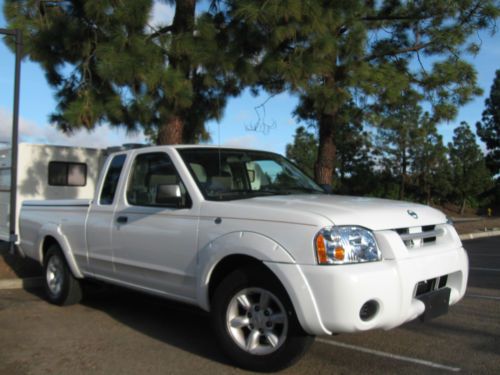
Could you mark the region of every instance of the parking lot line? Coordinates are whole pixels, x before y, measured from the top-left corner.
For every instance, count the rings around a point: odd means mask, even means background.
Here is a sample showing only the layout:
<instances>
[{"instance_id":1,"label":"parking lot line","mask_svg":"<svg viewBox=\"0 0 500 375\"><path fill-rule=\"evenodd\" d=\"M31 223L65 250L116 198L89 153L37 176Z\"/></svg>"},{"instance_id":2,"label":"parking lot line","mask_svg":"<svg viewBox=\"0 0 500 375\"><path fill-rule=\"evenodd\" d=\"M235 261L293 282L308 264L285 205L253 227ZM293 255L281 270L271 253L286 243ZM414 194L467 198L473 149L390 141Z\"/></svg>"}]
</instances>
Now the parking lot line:
<instances>
[{"instance_id":1,"label":"parking lot line","mask_svg":"<svg viewBox=\"0 0 500 375\"><path fill-rule=\"evenodd\" d=\"M452 367L429 361L405 356L398 355L367 348L349 344L344 343L332 340L317 338L316 341L322 343L329 345L357 351L377 356L421 365L438 369L445 370L453 372L458 372L462 370L457 367Z\"/></svg>"},{"instance_id":2,"label":"parking lot line","mask_svg":"<svg viewBox=\"0 0 500 375\"><path fill-rule=\"evenodd\" d=\"M474 298L483 299L493 300L500 301L500 297L494 296L483 295L471 294L466 294L466 297Z\"/></svg>"},{"instance_id":3,"label":"parking lot line","mask_svg":"<svg viewBox=\"0 0 500 375\"><path fill-rule=\"evenodd\" d=\"M485 257L500 257L500 254L496 254L480 253L469 253L468 255L472 257L476 256Z\"/></svg>"},{"instance_id":4,"label":"parking lot line","mask_svg":"<svg viewBox=\"0 0 500 375\"><path fill-rule=\"evenodd\" d=\"M500 269L496 268L492 268L474 267L470 267L470 270L475 271L479 271L496 272L500 272Z\"/></svg>"}]
</instances>

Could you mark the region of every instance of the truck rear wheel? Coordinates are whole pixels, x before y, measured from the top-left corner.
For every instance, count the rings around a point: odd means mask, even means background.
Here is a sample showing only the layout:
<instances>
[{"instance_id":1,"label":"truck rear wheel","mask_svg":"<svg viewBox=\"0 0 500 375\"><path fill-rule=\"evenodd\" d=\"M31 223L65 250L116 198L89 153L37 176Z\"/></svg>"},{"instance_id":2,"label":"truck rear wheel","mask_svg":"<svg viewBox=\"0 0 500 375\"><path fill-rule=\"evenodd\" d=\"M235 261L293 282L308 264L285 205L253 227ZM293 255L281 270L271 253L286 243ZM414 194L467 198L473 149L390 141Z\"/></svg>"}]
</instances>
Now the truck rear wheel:
<instances>
[{"instance_id":1,"label":"truck rear wheel","mask_svg":"<svg viewBox=\"0 0 500 375\"><path fill-rule=\"evenodd\" d=\"M57 244L53 244L49 248L44 259L44 284L47 297L49 301L54 304L64 306L78 303L82 297L82 293L80 281L74 277L67 264L65 257Z\"/></svg>"},{"instance_id":2,"label":"truck rear wheel","mask_svg":"<svg viewBox=\"0 0 500 375\"><path fill-rule=\"evenodd\" d=\"M216 336L221 347L228 357L237 365L243 368L256 371L276 371L292 365L303 355L315 338L304 332L298 321L292 304L285 290L278 280L268 271L258 267L252 267L235 271L226 277L216 289L212 301L212 321Z\"/></svg>"}]
</instances>

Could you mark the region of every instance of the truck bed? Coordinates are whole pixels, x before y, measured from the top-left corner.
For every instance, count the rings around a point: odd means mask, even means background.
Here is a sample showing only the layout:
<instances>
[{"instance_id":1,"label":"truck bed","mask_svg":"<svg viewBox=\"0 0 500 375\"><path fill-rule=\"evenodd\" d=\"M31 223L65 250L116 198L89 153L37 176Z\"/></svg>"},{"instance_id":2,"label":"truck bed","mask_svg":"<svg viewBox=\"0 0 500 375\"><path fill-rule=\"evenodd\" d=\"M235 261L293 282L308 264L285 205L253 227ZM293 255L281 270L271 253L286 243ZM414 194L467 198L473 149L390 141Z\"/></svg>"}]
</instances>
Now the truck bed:
<instances>
[{"instance_id":1,"label":"truck bed","mask_svg":"<svg viewBox=\"0 0 500 375\"><path fill-rule=\"evenodd\" d=\"M73 254L75 258L86 263L87 251L85 229L87 217L91 201L90 199L73 199L69 200L32 200L23 202L20 218L20 233L22 240L22 251L25 255L33 258L41 262L43 249L40 243L44 236L49 236L63 233L67 240L70 237Z\"/></svg>"}]
</instances>

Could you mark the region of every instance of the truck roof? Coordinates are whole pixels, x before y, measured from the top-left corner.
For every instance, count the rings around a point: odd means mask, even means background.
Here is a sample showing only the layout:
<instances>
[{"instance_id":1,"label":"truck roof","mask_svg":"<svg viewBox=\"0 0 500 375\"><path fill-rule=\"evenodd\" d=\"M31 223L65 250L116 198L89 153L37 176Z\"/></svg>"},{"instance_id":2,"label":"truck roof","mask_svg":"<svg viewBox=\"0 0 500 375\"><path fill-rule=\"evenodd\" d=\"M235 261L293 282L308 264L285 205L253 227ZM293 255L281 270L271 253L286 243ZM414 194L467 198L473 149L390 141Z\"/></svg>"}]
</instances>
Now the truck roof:
<instances>
[{"instance_id":1,"label":"truck roof","mask_svg":"<svg viewBox=\"0 0 500 375\"><path fill-rule=\"evenodd\" d=\"M148 146L144 145L143 147L134 147L127 149L118 150L112 153L124 152L128 152L133 150L142 149L140 150L146 149L150 150L173 149L179 150L184 149L190 149L194 148L199 149L213 149L232 150L257 151L264 152L275 153L275 152L248 147L230 146L207 145L193 144L183 144L181 145L170 145Z\"/></svg>"}]
</instances>

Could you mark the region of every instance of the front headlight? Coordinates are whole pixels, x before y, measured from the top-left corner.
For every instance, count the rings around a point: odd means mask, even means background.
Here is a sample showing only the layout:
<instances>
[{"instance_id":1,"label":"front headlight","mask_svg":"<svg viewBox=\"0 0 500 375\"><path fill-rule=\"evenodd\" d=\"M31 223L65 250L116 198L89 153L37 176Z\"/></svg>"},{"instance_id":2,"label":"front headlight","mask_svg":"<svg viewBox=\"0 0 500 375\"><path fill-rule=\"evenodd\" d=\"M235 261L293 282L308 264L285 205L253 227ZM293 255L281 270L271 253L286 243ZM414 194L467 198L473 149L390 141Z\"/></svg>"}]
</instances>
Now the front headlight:
<instances>
[{"instance_id":1,"label":"front headlight","mask_svg":"<svg viewBox=\"0 0 500 375\"><path fill-rule=\"evenodd\" d=\"M316 236L315 241L315 247L318 264L348 264L365 262L380 261L382 257L374 236L370 230L361 227L353 226L334 226L323 228Z\"/></svg>"}]
</instances>

